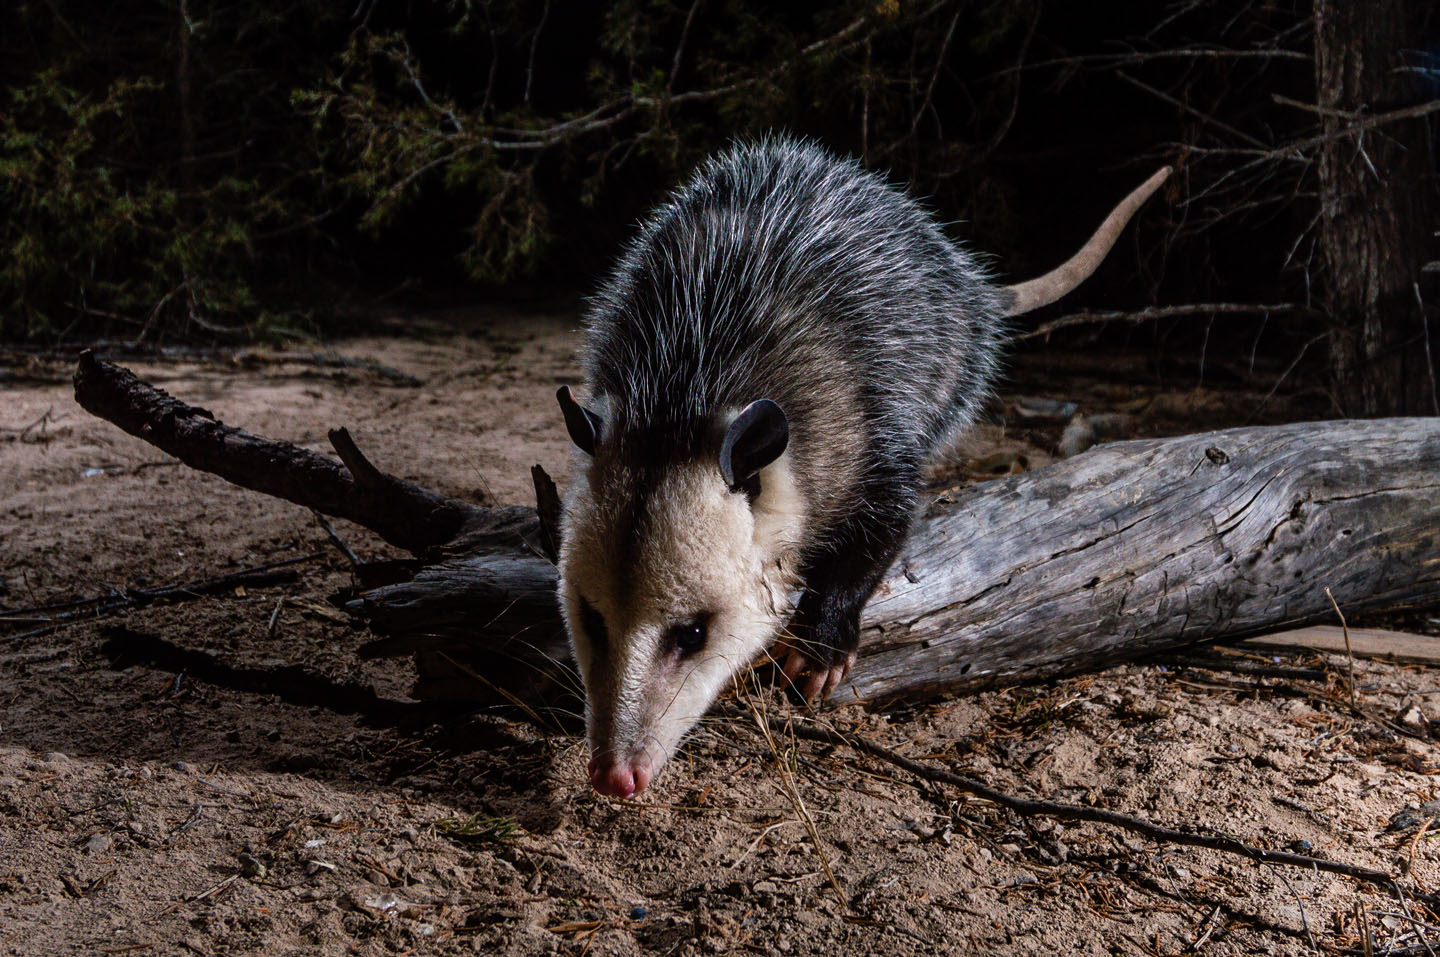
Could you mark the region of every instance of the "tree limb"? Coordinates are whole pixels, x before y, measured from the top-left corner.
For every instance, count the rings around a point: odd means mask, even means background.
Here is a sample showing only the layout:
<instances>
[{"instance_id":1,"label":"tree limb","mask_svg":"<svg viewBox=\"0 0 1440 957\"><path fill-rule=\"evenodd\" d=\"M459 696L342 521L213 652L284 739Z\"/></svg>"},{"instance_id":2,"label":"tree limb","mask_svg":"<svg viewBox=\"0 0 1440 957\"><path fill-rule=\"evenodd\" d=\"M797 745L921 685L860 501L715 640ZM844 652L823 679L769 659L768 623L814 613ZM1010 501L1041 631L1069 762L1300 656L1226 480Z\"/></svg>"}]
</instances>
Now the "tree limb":
<instances>
[{"instance_id":1,"label":"tree limb","mask_svg":"<svg viewBox=\"0 0 1440 957\"><path fill-rule=\"evenodd\" d=\"M76 399L83 408L179 459L188 466L218 475L232 483L363 525L394 545L419 554L455 540L463 531L486 522L488 511L381 472L367 461L344 429L331 433L331 439L348 468L328 457L284 442L267 439L220 422L207 410L187 404L144 382L128 370L101 359L88 350L79 357L74 379Z\"/></svg>"}]
</instances>

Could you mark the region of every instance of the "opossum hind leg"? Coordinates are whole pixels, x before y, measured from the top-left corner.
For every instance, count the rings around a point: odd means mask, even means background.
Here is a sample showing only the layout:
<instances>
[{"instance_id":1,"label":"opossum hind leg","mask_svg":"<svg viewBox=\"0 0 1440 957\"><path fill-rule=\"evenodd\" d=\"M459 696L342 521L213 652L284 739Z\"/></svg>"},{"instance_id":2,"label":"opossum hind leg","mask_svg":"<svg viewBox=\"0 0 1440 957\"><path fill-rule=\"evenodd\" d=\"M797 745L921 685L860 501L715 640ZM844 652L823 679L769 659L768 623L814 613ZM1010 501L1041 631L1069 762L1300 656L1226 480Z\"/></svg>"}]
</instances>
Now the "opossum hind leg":
<instances>
[{"instance_id":1,"label":"opossum hind leg","mask_svg":"<svg viewBox=\"0 0 1440 957\"><path fill-rule=\"evenodd\" d=\"M791 694L804 701L828 698L847 676L857 657L861 611L903 545L909 525L908 509L882 522L871 521L869 527L842 536L807 568L805 591L789 626L777 645L777 657Z\"/></svg>"}]
</instances>

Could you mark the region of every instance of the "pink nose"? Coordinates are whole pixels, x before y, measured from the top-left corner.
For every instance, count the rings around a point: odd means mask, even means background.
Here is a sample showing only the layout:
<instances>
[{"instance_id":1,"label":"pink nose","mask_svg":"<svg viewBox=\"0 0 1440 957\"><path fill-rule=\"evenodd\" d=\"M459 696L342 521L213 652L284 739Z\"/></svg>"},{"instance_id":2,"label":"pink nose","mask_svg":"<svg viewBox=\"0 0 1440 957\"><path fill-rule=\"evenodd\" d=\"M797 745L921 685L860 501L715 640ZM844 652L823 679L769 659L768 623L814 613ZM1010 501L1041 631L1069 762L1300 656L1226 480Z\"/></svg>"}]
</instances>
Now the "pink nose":
<instances>
[{"instance_id":1,"label":"pink nose","mask_svg":"<svg viewBox=\"0 0 1440 957\"><path fill-rule=\"evenodd\" d=\"M598 793L621 798L630 798L644 791L651 781L652 769L647 756L643 754L618 757L592 757L589 763L590 783Z\"/></svg>"}]
</instances>

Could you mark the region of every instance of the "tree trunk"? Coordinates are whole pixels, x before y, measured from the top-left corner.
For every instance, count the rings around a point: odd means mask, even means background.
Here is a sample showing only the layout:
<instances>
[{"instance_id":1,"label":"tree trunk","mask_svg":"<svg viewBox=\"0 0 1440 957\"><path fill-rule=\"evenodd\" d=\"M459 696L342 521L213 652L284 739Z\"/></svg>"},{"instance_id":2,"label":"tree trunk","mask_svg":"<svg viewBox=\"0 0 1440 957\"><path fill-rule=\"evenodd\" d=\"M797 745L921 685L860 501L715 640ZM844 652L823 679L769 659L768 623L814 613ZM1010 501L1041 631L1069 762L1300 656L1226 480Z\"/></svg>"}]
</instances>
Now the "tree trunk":
<instances>
[{"instance_id":1,"label":"tree trunk","mask_svg":"<svg viewBox=\"0 0 1440 957\"><path fill-rule=\"evenodd\" d=\"M1440 355L1440 321L1426 321L1421 271L1434 228L1435 164L1427 118L1399 121L1378 130L1346 135L1342 131L1363 117L1420 103L1428 98L1419 73L1407 69L1405 50L1418 48L1430 4L1411 0L1315 0L1315 56L1318 103L1327 140L1319 149L1320 243L1323 258L1326 307L1334 324L1330 336L1331 372L1337 397L1349 415L1440 414L1436 365Z\"/></svg>"},{"instance_id":2,"label":"tree trunk","mask_svg":"<svg viewBox=\"0 0 1440 957\"><path fill-rule=\"evenodd\" d=\"M920 519L908 546L865 610L860 660L835 700L871 701L1041 680L1208 640L1240 637L1327 620L1333 615L1326 587L1347 612L1440 604L1440 418L1295 424L1111 444L1033 472L945 492ZM572 706L558 699L578 690L555 598L554 529L531 509L477 509L382 474L349 443L337 443L363 480L325 457L233 429L87 354L76 372L80 404L190 463L232 481L377 528L429 561L410 581L369 590L348 606L381 637L360 650L366 656L415 655L420 698ZM536 475L545 513L553 514L554 492ZM454 540L439 549L435 539L448 530Z\"/></svg>"}]
</instances>

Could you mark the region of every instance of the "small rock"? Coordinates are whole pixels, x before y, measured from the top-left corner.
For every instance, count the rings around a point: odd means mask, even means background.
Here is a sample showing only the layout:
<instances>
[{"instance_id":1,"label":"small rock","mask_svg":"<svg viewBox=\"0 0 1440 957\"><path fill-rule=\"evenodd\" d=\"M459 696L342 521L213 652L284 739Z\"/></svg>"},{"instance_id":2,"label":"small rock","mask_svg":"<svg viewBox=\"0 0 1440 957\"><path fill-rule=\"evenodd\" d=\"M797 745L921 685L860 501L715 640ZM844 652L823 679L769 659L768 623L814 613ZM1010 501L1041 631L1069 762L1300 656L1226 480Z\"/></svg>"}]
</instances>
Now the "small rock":
<instances>
[{"instance_id":1,"label":"small rock","mask_svg":"<svg viewBox=\"0 0 1440 957\"><path fill-rule=\"evenodd\" d=\"M237 855L240 862L241 872L244 876L257 879L262 879L268 874L268 870L264 863L254 856L243 852Z\"/></svg>"},{"instance_id":2,"label":"small rock","mask_svg":"<svg viewBox=\"0 0 1440 957\"><path fill-rule=\"evenodd\" d=\"M62 752L53 751L42 754L42 760L47 763L58 763L60 764L67 763L71 760L70 757Z\"/></svg>"},{"instance_id":3,"label":"small rock","mask_svg":"<svg viewBox=\"0 0 1440 957\"><path fill-rule=\"evenodd\" d=\"M359 902L366 908L383 912L395 910L405 904L392 891L377 896L365 898Z\"/></svg>"},{"instance_id":4,"label":"small rock","mask_svg":"<svg viewBox=\"0 0 1440 957\"><path fill-rule=\"evenodd\" d=\"M1060 458L1070 458L1087 450L1095 444L1097 438L1095 430L1083 414L1077 413L1066 426L1059 442L1057 451Z\"/></svg>"},{"instance_id":5,"label":"small rock","mask_svg":"<svg viewBox=\"0 0 1440 957\"><path fill-rule=\"evenodd\" d=\"M1392 832L1412 829L1417 827L1428 818L1432 819L1429 829L1433 830L1440 829L1440 800L1425 803L1413 808L1403 808L1391 817L1386 827L1386 832Z\"/></svg>"},{"instance_id":6,"label":"small rock","mask_svg":"<svg viewBox=\"0 0 1440 957\"><path fill-rule=\"evenodd\" d=\"M1420 708L1412 702L1400 708L1397 718L1400 723L1416 729L1424 729L1428 727L1428 722Z\"/></svg>"},{"instance_id":7,"label":"small rock","mask_svg":"<svg viewBox=\"0 0 1440 957\"><path fill-rule=\"evenodd\" d=\"M647 909L643 906L635 906L630 912L630 918L637 921L642 920L647 916Z\"/></svg>"},{"instance_id":8,"label":"small rock","mask_svg":"<svg viewBox=\"0 0 1440 957\"><path fill-rule=\"evenodd\" d=\"M85 853L94 855L107 853L113 847L113 839L107 834L101 833L97 833L90 836L83 846Z\"/></svg>"},{"instance_id":9,"label":"small rock","mask_svg":"<svg viewBox=\"0 0 1440 957\"><path fill-rule=\"evenodd\" d=\"M337 869L335 864L321 860L312 860L305 863L305 869L307 874L312 876L324 872L333 872Z\"/></svg>"},{"instance_id":10,"label":"small rock","mask_svg":"<svg viewBox=\"0 0 1440 957\"><path fill-rule=\"evenodd\" d=\"M186 774L193 773L193 767L185 761L176 761L172 766L174 770Z\"/></svg>"}]
</instances>

